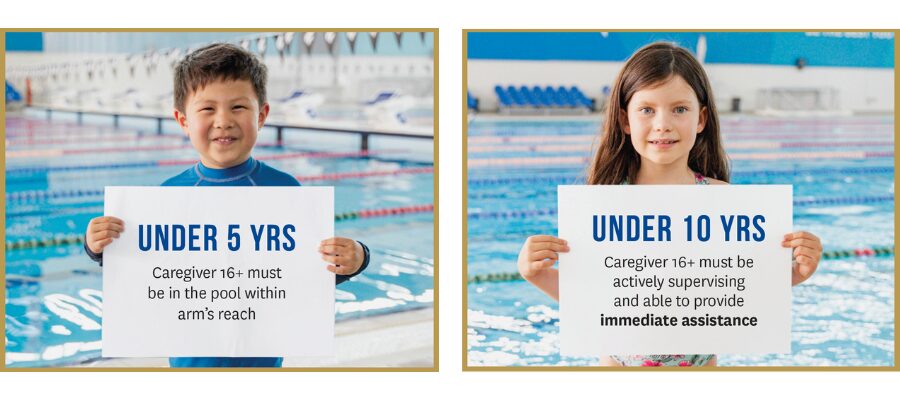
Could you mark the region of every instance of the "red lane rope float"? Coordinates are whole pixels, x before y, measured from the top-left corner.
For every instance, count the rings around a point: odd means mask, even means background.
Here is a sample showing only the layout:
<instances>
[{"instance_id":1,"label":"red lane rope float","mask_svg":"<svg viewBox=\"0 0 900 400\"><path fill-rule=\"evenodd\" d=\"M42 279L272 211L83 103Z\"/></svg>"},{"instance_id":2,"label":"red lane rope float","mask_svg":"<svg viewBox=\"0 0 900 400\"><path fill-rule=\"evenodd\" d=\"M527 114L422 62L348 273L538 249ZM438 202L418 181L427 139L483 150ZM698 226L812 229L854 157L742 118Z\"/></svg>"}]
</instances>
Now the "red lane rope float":
<instances>
[{"instance_id":1,"label":"red lane rope float","mask_svg":"<svg viewBox=\"0 0 900 400\"><path fill-rule=\"evenodd\" d=\"M790 159L858 159L875 158L894 157L894 152L877 152L855 151L848 151L846 152L817 152L795 153L747 153L729 154L728 157L733 160L767 160Z\"/></svg>"},{"instance_id":2,"label":"red lane rope float","mask_svg":"<svg viewBox=\"0 0 900 400\"><path fill-rule=\"evenodd\" d=\"M527 136L484 136L468 137L468 144L496 144L519 143L541 143L564 142L592 142L598 135L531 135Z\"/></svg>"},{"instance_id":3,"label":"red lane rope float","mask_svg":"<svg viewBox=\"0 0 900 400\"><path fill-rule=\"evenodd\" d=\"M582 134L576 135L540 135L518 136L481 136L469 137L468 144L502 144L525 143L591 143L600 137L593 134L588 135ZM881 139L886 140L894 138L892 132L881 135L874 135L870 132L862 132L855 134L806 134L788 135L782 134L778 135L764 134L742 135L733 136L728 133L723 133L722 137L726 143L737 141L758 141L764 139L774 140L821 139L839 139L849 137L864 137L870 139ZM893 140L888 143L893 144Z\"/></svg>"},{"instance_id":4,"label":"red lane rope float","mask_svg":"<svg viewBox=\"0 0 900 400\"><path fill-rule=\"evenodd\" d=\"M401 215L433 212L434 208L433 204L422 204L415 205L377 209L372 209L353 211L337 214L334 217L336 222L358 219L360 219L397 216ZM24 239L12 241L6 241L6 250L17 250L49 247L63 245L68 245L83 244L83 235L79 234L61 235L48 238L42 238Z\"/></svg>"},{"instance_id":5,"label":"red lane rope float","mask_svg":"<svg viewBox=\"0 0 900 400\"><path fill-rule=\"evenodd\" d=\"M7 151L6 158L24 158L47 157L56 157L69 155L96 154L121 152L158 151L185 150L194 148L189 144L180 144L182 145L164 146L139 146L100 148L70 149L53 149L27 150Z\"/></svg>"},{"instance_id":6,"label":"red lane rope float","mask_svg":"<svg viewBox=\"0 0 900 400\"><path fill-rule=\"evenodd\" d=\"M423 204L419 205L405 206L389 208L354 211L338 214L335 215L335 221L340 221L354 219L360 219L380 217L409 214L431 212L434 210L433 204Z\"/></svg>"},{"instance_id":7,"label":"red lane rope float","mask_svg":"<svg viewBox=\"0 0 900 400\"><path fill-rule=\"evenodd\" d=\"M97 126L81 126L76 129L67 128L59 129L42 129L39 131L17 134L12 133L7 135L7 138L13 138L25 140L23 138L50 138L54 139L78 137L90 137L90 136L104 133L113 136L121 134L138 134L137 130L131 129L113 128L109 128ZM151 135L157 135L155 133Z\"/></svg>"},{"instance_id":8,"label":"red lane rope float","mask_svg":"<svg viewBox=\"0 0 900 400\"><path fill-rule=\"evenodd\" d=\"M390 176L412 174L418 174L433 173L434 169L433 167L422 167L418 168L406 168L394 170L382 171L373 171L353 172L335 173L315 175L295 176L301 183L313 181L325 181L360 178L382 176Z\"/></svg>"},{"instance_id":9,"label":"red lane rope float","mask_svg":"<svg viewBox=\"0 0 900 400\"><path fill-rule=\"evenodd\" d=\"M7 178L15 174L25 174L44 173L54 171L75 171L109 169L132 168L150 168L160 166L167 166L190 165L199 162L194 158L189 159L169 159L165 160L124 163L73 165L7 168ZM344 152L338 153L323 152L321 153L311 152L308 153L304 152L259 156L254 158L261 161L303 158L315 159L320 158L344 158L363 157L377 154L396 153L402 153L406 150L383 150L379 151Z\"/></svg>"},{"instance_id":10,"label":"red lane rope float","mask_svg":"<svg viewBox=\"0 0 900 400\"><path fill-rule=\"evenodd\" d=\"M52 149L30 150L7 151L7 158L55 157L70 155L76 155L96 153L139 152L182 150L194 149L192 144L185 144L165 146L160 145L156 146L138 146L116 147L85 148L73 149ZM256 147L276 147L275 143L258 143Z\"/></svg>"},{"instance_id":11,"label":"red lane rope float","mask_svg":"<svg viewBox=\"0 0 900 400\"><path fill-rule=\"evenodd\" d=\"M484 167L507 166L545 165L576 164L583 164L589 161L590 157L535 157L531 158L501 158L479 159L468 159L468 167Z\"/></svg>"},{"instance_id":12,"label":"red lane rope float","mask_svg":"<svg viewBox=\"0 0 900 400\"><path fill-rule=\"evenodd\" d=\"M766 160L789 159L855 159L878 158L889 158L894 156L894 152L879 152L850 151L846 152L817 152L795 153L732 153L727 156L733 160ZM468 159L468 167L524 166L539 165L583 164L589 161L590 157L521 157L499 158Z\"/></svg>"},{"instance_id":13,"label":"red lane rope float","mask_svg":"<svg viewBox=\"0 0 900 400\"><path fill-rule=\"evenodd\" d=\"M89 140L91 143L116 142L141 141L150 140L157 141L162 140L171 141L176 139L186 141L187 137L183 135L176 135L172 134L158 135L153 134L135 135L130 134L122 136L118 135L114 136L110 135L102 136L83 137L63 139L6 139L7 148L14 146L43 145L66 144L78 144Z\"/></svg>"},{"instance_id":14,"label":"red lane rope float","mask_svg":"<svg viewBox=\"0 0 900 400\"><path fill-rule=\"evenodd\" d=\"M764 149L803 148L832 147L867 147L888 146L892 147L894 143L889 141L847 142L789 142L785 143L756 141L730 144L726 143L725 150ZM517 145L483 146L469 146L468 151L472 153L519 152L583 152L591 150L591 146L582 144L545 144L543 145Z\"/></svg>"},{"instance_id":15,"label":"red lane rope float","mask_svg":"<svg viewBox=\"0 0 900 400\"><path fill-rule=\"evenodd\" d=\"M849 126L885 125L892 123L892 119L887 118L861 119L832 118L828 119L824 118L800 118L781 117L769 119L722 119L721 125L726 126L730 125L741 126L761 125L764 126L820 126L826 127Z\"/></svg>"}]
</instances>

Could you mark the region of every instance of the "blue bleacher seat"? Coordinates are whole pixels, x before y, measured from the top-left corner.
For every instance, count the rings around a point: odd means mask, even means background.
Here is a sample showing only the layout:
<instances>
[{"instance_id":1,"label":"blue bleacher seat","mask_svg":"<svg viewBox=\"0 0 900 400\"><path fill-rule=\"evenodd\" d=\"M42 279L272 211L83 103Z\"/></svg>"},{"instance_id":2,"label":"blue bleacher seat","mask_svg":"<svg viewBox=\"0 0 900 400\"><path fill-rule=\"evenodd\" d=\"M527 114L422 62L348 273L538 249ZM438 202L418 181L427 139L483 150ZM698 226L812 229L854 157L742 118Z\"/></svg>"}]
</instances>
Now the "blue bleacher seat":
<instances>
[{"instance_id":1,"label":"blue bleacher seat","mask_svg":"<svg viewBox=\"0 0 900 400\"><path fill-rule=\"evenodd\" d=\"M577 105L572 97L571 92L563 86L559 86L557 90L561 102L567 107L576 107Z\"/></svg>"},{"instance_id":2,"label":"blue bleacher seat","mask_svg":"<svg viewBox=\"0 0 900 400\"><path fill-rule=\"evenodd\" d=\"M572 86L571 91L573 92L573 96L576 102L579 106L583 106L588 108L593 109L594 105L592 101L583 94L576 86Z\"/></svg>"},{"instance_id":3,"label":"blue bleacher seat","mask_svg":"<svg viewBox=\"0 0 900 400\"><path fill-rule=\"evenodd\" d=\"M478 111L478 99L473 96L470 91L467 90L467 108Z\"/></svg>"},{"instance_id":4,"label":"blue bleacher seat","mask_svg":"<svg viewBox=\"0 0 900 400\"><path fill-rule=\"evenodd\" d=\"M304 90L298 90L293 92L287 97L280 99L279 100L283 102L286 101L292 100L300 97L306 94Z\"/></svg>"},{"instance_id":5,"label":"blue bleacher seat","mask_svg":"<svg viewBox=\"0 0 900 400\"><path fill-rule=\"evenodd\" d=\"M501 108L516 107L525 107L541 109L566 108L586 108L594 111L594 100L589 98L576 86L567 87L563 86L554 87L549 85L543 86L535 85L531 87L525 85L515 86L511 85L505 86L495 85L494 90ZM471 97L470 92L466 95ZM471 103L471 99L467 100Z\"/></svg>"},{"instance_id":6,"label":"blue bleacher seat","mask_svg":"<svg viewBox=\"0 0 900 400\"><path fill-rule=\"evenodd\" d=\"M513 104L512 100L503 88L499 85L495 85L494 91L497 96L500 107L511 107Z\"/></svg>"},{"instance_id":7,"label":"blue bleacher seat","mask_svg":"<svg viewBox=\"0 0 900 400\"><path fill-rule=\"evenodd\" d=\"M507 90L517 106L523 107L528 105L523 93L522 93L513 86L507 86Z\"/></svg>"},{"instance_id":8,"label":"blue bleacher seat","mask_svg":"<svg viewBox=\"0 0 900 400\"><path fill-rule=\"evenodd\" d=\"M5 98L7 103L16 102L22 101L22 97L20 93L7 81L5 83Z\"/></svg>"},{"instance_id":9,"label":"blue bleacher seat","mask_svg":"<svg viewBox=\"0 0 900 400\"><path fill-rule=\"evenodd\" d=\"M369 105L373 105L390 99L396 95L396 93L392 91L382 91L377 94L376 97L371 100L365 102L364 104Z\"/></svg>"}]
</instances>

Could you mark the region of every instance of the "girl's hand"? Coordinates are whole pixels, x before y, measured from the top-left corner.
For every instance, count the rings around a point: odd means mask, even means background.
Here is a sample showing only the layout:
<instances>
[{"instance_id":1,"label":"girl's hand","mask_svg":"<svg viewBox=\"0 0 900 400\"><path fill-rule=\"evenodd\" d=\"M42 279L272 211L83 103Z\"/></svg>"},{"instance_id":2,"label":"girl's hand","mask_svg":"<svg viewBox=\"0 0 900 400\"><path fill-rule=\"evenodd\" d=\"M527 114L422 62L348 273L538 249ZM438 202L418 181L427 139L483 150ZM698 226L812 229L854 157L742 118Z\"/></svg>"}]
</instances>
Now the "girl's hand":
<instances>
[{"instance_id":1,"label":"girl's hand","mask_svg":"<svg viewBox=\"0 0 900 400\"><path fill-rule=\"evenodd\" d=\"M362 246L356 241L352 239L340 237L335 237L324 240L320 243L319 250L323 260L330 263L326 268L330 271L339 275L350 275L359 270L364 260L365 255Z\"/></svg>"},{"instance_id":2,"label":"girl's hand","mask_svg":"<svg viewBox=\"0 0 900 400\"><path fill-rule=\"evenodd\" d=\"M783 247L788 247L793 248L793 255L794 261L792 269L792 286L799 284L808 279L816 270L822 254L823 248L820 240L817 236L805 231L798 231L785 235L782 244Z\"/></svg>"},{"instance_id":3,"label":"girl's hand","mask_svg":"<svg viewBox=\"0 0 900 400\"><path fill-rule=\"evenodd\" d=\"M517 263L519 272L525 279L530 281L549 270L555 264L559 257L559 252L568 252L569 248L566 241L553 236L545 235L535 235L527 238L519 254Z\"/></svg>"},{"instance_id":4,"label":"girl's hand","mask_svg":"<svg viewBox=\"0 0 900 400\"><path fill-rule=\"evenodd\" d=\"M114 239L119 237L124 228L124 222L118 218L110 216L104 216L91 219L86 230L86 240L88 248L95 254L101 254L104 248L111 243Z\"/></svg>"}]
</instances>

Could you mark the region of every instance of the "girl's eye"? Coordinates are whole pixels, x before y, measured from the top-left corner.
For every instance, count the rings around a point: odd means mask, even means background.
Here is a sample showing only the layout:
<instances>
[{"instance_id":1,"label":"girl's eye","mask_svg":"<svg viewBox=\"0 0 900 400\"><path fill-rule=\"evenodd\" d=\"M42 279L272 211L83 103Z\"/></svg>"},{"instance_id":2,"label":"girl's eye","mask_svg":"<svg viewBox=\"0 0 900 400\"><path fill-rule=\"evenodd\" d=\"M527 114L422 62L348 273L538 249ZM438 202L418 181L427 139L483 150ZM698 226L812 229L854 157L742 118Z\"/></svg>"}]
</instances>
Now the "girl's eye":
<instances>
[{"instance_id":1,"label":"girl's eye","mask_svg":"<svg viewBox=\"0 0 900 400\"><path fill-rule=\"evenodd\" d=\"M205 107L207 108L203 108L199 111L210 111L214 110L210 107Z\"/></svg>"},{"instance_id":2,"label":"girl's eye","mask_svg":"<svg viewBox=\"0 0 900 400\"><path fill-rule=\"evenodd\" d=\"M674 111L675 111L676 114L682 114L688 111L686 107L680 106L681 107L676 107Z\"/></svg>"},{"instance_id":3,"label":"girl's eye","mask_svg":"<svg viewBox=\"0 0 900 400\"><path fill-rule=\"evenodd\" d=\"M638 109L639 113L644 114L649 114L653 113L653 110L651 108L647 107L643 107Z\"/></svg>"}]
</instances>

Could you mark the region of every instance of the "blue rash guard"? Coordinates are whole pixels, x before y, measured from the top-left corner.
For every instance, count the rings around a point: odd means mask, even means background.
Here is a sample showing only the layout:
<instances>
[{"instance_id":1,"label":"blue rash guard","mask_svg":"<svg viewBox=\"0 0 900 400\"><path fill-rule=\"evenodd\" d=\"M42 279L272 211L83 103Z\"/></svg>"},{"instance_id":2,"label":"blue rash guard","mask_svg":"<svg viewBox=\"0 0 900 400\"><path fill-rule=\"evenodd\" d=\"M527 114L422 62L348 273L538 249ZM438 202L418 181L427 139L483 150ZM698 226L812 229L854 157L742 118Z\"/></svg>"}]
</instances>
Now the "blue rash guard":
<instances>
[{"instance_id":1,"label":"blue rash guard","mask_svg":"<svg viewBox=\"0 0 900 400\"><path fill-rule=\"evenodd\" d=\"M224 169L214 169L206 167L199 163L179 174L165 181L161 186L300 186L299 182L292 176L271 167L250 157L244 164ZM219 357L175 357L168 359L172 368L244 367L281 367L284 358L276 357L243 357L239 358ZM360 243L364 250L364 260L359 270L351 275L336 275L336 284L340 284L361 273L368 265L370 257L368 247ZM102 264L102 253L96 254L89 249L85 240L84 247L90 258Z\"/></svg>"}]
</instances>

